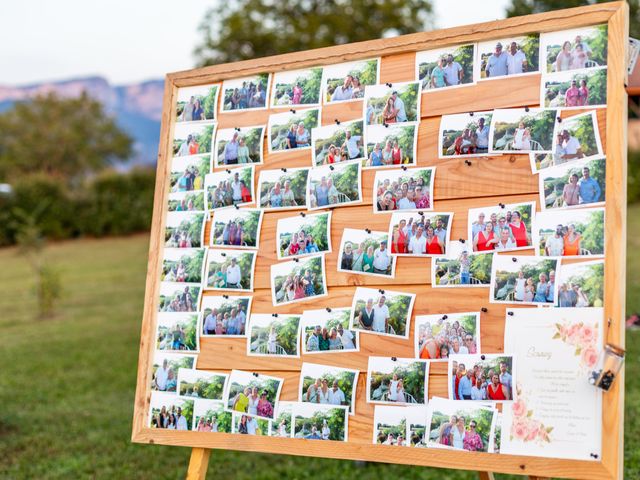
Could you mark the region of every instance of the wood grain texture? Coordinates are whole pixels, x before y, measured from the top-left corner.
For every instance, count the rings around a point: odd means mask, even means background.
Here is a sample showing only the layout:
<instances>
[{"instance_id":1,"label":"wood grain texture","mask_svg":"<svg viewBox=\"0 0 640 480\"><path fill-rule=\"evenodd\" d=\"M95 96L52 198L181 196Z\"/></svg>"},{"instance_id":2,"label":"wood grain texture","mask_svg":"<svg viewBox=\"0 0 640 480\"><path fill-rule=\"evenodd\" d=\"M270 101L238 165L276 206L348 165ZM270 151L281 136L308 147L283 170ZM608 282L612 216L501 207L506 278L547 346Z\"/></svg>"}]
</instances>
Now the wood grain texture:
<instances>
[{"instance_id":1,"label":"wood grain texture","mask_svg":"<svg viewBox=\"0 0 640 480\"><path fill-rule=\"evenodd\" d=\"M466 453L429 449L397 448L371 444L373 407L363 399L368 355L413 356L413 336L406 340L360 334L361 352L349 354L306 355L298 359L276 360L245 356L246 344L242 339L202 339L197 368L225 371L235 367L281 375L286 379L282 399L296 400L300 365L303 361L361 369L355 416L350 417L349 443L312 441L239 436L234 435L152 430L146 426L150 392L149 385L163 240L176 87L203 84L265 71L272 72L381 56L381 82L413 81L415 51L457 44L609 22L609 47L608 108L597 110L602 143L607 152L607 209L605 313L612 321L608 340L624 346L624 265L626 158L626 97L624 91L624 51L626 47L627 7L623 1L442 30L247 61L170 74L165 89L152 228L132 434L133 441L195 447L199 449L218 448L388 462L558 478L610 479L622 477L623 377L604 398L603 439L617 439L603 442L603 462L576 461L506 455ZM461 159L438 160L439 115L506 107L538 106L540 75L482 82L450 92L440 91L423 94L417 153L417 166L435 166L435 211L455 211L452 238L466 237L467 208L506 202L538 200L537 177L531 174L528 155L505 155L472 160L470 167ZM333 252L326 259L330 296L307 302L273 308L269 288L268 265L275 261L275 227L277 219L298 214L294 212L264 214L252 312L299 312L303 309L350 306L355 285L362 284L417 293L414 315L487 309L481 316L481 338L483 351L502 352L505 306L488 304L488 289L430 289L430 259L399 259L395 281L335 272L336 260L343 227L354 227L354 218L367 217L368 228L387 231L389 215L372 215L371 194L374 171L363 172L363 205L334 209L332 234ZM218 115L220 128L266 124L270 110ZM281 154L265 154L265 168L311 166L309 152L289 152ZM359 118L362 114L362 102L323 107L322 124ZM446 364L433 363L429 380L430 395L446 395ZM195 454L197 465L203 466L204 451ZM562 117L580 112L563 112Z\"/></svg>"},{"instance_id":2,"label":"wood grain texture","mask_svg":"<svg viewBox=\"0 0 640 480\"><path fill-rule=\"evenodd\" d=\"M193 448L191 454L187 473L186 480L205 480L211 451L210 449L200 448Z\"/></svg>"}]
</instances>

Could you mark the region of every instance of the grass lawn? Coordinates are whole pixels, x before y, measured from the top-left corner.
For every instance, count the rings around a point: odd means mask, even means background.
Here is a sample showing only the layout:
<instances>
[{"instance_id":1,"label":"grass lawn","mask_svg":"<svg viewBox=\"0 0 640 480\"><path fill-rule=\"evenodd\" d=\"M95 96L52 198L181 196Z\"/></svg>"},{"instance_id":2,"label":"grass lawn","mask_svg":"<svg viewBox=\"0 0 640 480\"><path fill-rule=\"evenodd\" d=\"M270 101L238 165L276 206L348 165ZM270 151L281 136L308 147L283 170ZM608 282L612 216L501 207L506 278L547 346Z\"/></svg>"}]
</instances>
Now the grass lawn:
<instances>
[{"instance_id":1,"label":"grass lawn","mask_svg":"<svg viewBox=\"0 0 640 480\"><path fill-rule=\"evenodd\" d=\"M131 444L130 433L148 242L146 235L127 238L73 241L49 246L47 257L60 268L65 286L65 295L56 318L47 320L34 319L33 280L26 264L13 249L0 250L0 304L3 347L0 352L0 477L11 479L51 478L170 479L184 478L190 451L184 448ZM208 478L256 479L308 479L331 478L369 480L384 478L438 479L476 479L477 475L470 473L377 464L359 465L353 462L213 451ZM640 430L640 378L627 374L626 421L626 478L640 478L640 438L628 433ZM629 210L629 252L628 311L640 311L640 205ZM639 368L640 331L629 332L627 371L634 372ZM519 477L497 476L502 479Z\"/></svg>"}]
</instances>

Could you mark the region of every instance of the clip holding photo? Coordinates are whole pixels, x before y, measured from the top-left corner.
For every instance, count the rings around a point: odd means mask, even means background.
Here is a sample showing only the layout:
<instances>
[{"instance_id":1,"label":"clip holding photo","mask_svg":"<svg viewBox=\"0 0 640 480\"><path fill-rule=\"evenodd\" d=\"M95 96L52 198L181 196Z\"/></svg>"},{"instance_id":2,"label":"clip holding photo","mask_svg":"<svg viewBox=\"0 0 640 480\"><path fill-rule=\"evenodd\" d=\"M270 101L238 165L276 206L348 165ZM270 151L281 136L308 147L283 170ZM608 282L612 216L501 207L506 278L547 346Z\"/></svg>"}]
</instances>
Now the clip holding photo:
<instances>
[{"instance_id":1,"label":"clip holding photo","mask_svg":"<svg viewBox=\"0 0 640 480\"><path fill-rule=\"evenodd\" d=\"M530 110L531 109L527 106L524 107L525 112L527 112L527 114Z\"/></svg>"},{"instance_id":2,"label":"clip holding photo","mask_svg":"<svg viewBox=\"0 0 640 480\"><path fill-rule=\"evenodd\" d=\"M486 313L488 312L488 309L486 307L482 307L481 310L481 312Z\"/></svg>"},{"instance_id":3,"label":"clip holding photo","mask_svg":"<svg viewBox=\"0 0 640 480\"><path fill-rule=\"evenodd\" d=\"M287 172L287 169L283 167L282 169L281 167L281 171L285 173Z\"/></svg>"},{"instance_id":4,"label":"clip holding photo","mask_svg":"<svg viewBox=\"0 0 640 480\"><path fill-rule=\"evenodd\" d=\"M364 229L366 233L371 234L372 231L370 230L372 229L366 228Z\"/></svg>"},{"instance_id":5,"label":"clip holding photo","mask_svg":"<svg viewBox=\"0 0 640 480\"><path fill-rule=\"evenodd\" d=\"M388 82L384 84L386 84L386 86L388 86L390 88L392 88L392 83Z\"/></svg>"},{"instance_id":6,"label":"clip holding photo","mask_svg":"<svg viewBox=\"0 0 640 480\"><path fill-rule=\"evenodd\" d=\"M472 164L472 162L470 160L466 159L465 158L464 162L467 166L471 166Z\"/></svg>"},{"instance_id":7,"label":"clip holding photo","mask_svg":"<svg viewBox=\"0 0 640 480\"><path fill-rule=\"evenodd\" d=\"M304 219L306 217L306 213L302 212L300 212L300 217L301 215Z\"/></svg>"},{"instance_id":8,"label":"clip holding photo","mask_svg":"<svg viewBox=\"0 0 640 480\"><path fill-rule=\"evenodd\" d=\"M294 114L295 115L296 114L296 110L294 109L290 109L290 112Z\"/></svg>"},{"instance_id":9,"label":"clip holding photo","mask_svg":"<svg viewBox=\"0 0 640 480\"><path fill-rule=\"evenodd\" d=\"M378 289L378 292L383 295L385 294L385 290L383 289Z\"/></svg>"},{"instance_id":10,"label":"clip holding photo","mask_svg":"<svg viewBox=\"0 0 640 480\"><path fill-rule=\"evenodd\" d=\"M229 295L224 294L221 296L225 299L229 299Z\"/></svg>"},{"instance_id":11,"label":"clip holding photo","mask_svg":"<svg viewBox=\"0 0 640 480\"><path fill-rule=\"evenodd\" d=\"M333 310L329 307L326 307L326 311L329 313L333 312L331 311Z\"/></svg>"},{"instance_id":12,"label":"clip holding photo","mask_svg":"<svg viewBox=\"0 0 640 480\"><path fill-rule=\"evenodd\" d=\"M242 130L238 127L234 127L234 130L238 132L239 132Z\"/></svg>"},{"instance_id":13,"label":"clip holding photo","mask_svg":"<svg viewBox=\"0 0 640 480\"><path fill-rule=\"evenodd\" d=\"M338 121L337 117L335 120L334 118L334 122L338 125L342 124L341 123L339 119Z\"/></svg>"}]
</instances>

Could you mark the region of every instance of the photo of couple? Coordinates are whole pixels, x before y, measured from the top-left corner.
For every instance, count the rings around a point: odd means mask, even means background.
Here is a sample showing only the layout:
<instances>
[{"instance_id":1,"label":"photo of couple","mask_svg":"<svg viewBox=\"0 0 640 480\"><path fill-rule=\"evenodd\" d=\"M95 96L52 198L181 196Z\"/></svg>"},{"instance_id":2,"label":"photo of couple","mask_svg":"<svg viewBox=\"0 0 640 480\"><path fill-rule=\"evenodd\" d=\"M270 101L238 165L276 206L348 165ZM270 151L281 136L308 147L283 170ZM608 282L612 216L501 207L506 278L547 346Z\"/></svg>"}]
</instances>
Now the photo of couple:
<instances>
[{"instance_id":1,"label":"photo of couple","mask_svg":"<svg viewBox=\"0 0 640 480\"><path fill-rule=\"evenodd\" d=\"M570 212L558 210L549 210L537 213L534 224L534 245L539 255L551 257L595 257L604 255L604 239L605 225L604 208L586 208L570 210Z\"/></svg>"},{"instance_id":2,"label":"photo of couple","mask_svg":"<svg viewBox=\"0 0 640 480\"><path fill-rule=\"evenodd\" d=\"M202 336L225 336L229 337L238 336L245 336L247 322L250 315L252 297L248 296L244 297L220 296L207 295L202 298L201 312L202 320Z\"/></svg>"},{"instance_id":3,"label":"photo of couple","mask_svg":"<svg viewBox=\"0 0 640 480\"><path fill-rule=\"evenodd\" d=\"M326 278L325 274L324 255L321 254L279 263L271 265L271 281L272 301L274 306L276 306L318 298L327 295Z\"/></svg>"},{"instance_id":4,"label":"photo of couple","mask_svg":"<svg viewBox=\"0 0 640 480\"><path fill-rule=\"evenodd\" d=\"M501 204L493 206L468 209L468 238L473 248L473 252L502 251L510 251L531 248L532 244L532 228L531 224L535 214L535 201L516 204Z\"/></svg>"},{"instance_id":5,"label":"photo of couple","mask_svg":"<svg viewBox=\"0 0 640 480\"><path fill-rule=\"evenodd\" d=\"M428 397L428 385L429 363L424 360L408 358L382 357L370 356L368 361L367 382L367 403L384 403L393 404L426 405Z\"/></svg>"},{"instance_id":6,"label":"photo of couple","mask_svg":"<svg viewBox=\"0 0 640 480\"><path fill-rule=\"evenodd\" d=\"M186 212L203 211L205 210L204 199L204 194L202 190L190 192L188 191L176 192L170 192L168 196L168 212ZM204 177L201 178L202 186L204 181Z\"/></svg>"},{"instance_id":7,"label":"photo of couple","mask_svg":"<svg viewBox=\"0 0 640 480\"><path fill-rule=\"evenodd\" d=\"M380 58L375 59L361 60L326 66L323 69L322 89L324 104L360 100L364 97L364 90L365 86L378 84L379 79Z\"/></svg>"},{"instance_id":8,"label":"photo of couple","mask_svg":"<svg viewBox=\"0 0 640 480\"><path fill-rule=\"evenodd\" d=\"M187 431L192 429L192 424L194 401L193 399L184 399L172 394L161 392L151 392L151 396L149 410L149 427L153 429L163 429Z\"/></svg>"},{"instance_id":9,"label":"photo of couple","mask_svg":"<svg viewBox=\"0 0 640 480\"><path fill-rule=\"evenodd\" d=\"M554 305L557 298L557 285L555 278L559 265L558 259L545 259L537 257L525 256L512 257L510 256L494 255L492 267L492 279L490 297L490 303L501 303L539 305L543 304Z\"/></svg>"},{"instance_id":10,"label":"photo of couple","mask_svg":"<svg viewBox=\"0 0 640 480\"><path fill-rule=\"evenodd\" d=\"M514 400L514 357L498 354L475 355L469 354L452 354L449 358L449 400L455 400L492 401L501 402Z\"/></svg>"},{"instance_id":11,"label":"photo of couple","mask_svg":"<svg viewBox=\"0 0 640 480\"><path fill-rule=\"evenodd\" d=\"M365 125L381 125L410 122L416 122L420 120L420 86L419 82L401 82L403 83L386 84L367 86L364 98L363 113L365 121Z\"/></svg>"},{"instance_id":12,"label":"photo of couple","mask_svg":"<svg viewBox=\"0 0 640 480\"><path fill-rule=\"evenodd\" d=\"M320 101L320 94L323 68L319 67L300 70L277 72L274 75L270 104L272 108L304 106L310 106L319 105Z\"/></svg>"},{"instance_id":13,"label":"photo of couple","mask_svg":"<svg viewBox=\"0 0 640 480\"><path fill-rule=\"evenodd\" d=\"M411 317L416 294L356 286L351 309L350 329L381 335L385 335L408 338Z\"/></svg>"},{"instance_id":14,"label":"photo of couple","mask_svg":"<svg viewBox=\"0 0 640 480\"><path fill-rule=\"evenodd\" d=\"M203 240L205 221L203 212L168 212L166 216L165 231L165 248L178 248L182 249L197 248L202 246Z\"/></svg>"},{"instance_id":15,"label":"photo of couple","mask_svg":"<svg viewBox=\"0 0 640 480\"><path fill-rule=\"evenodd\" d=\"M293 438L312 440L329 440L346 442L348 438L348 408L344 406L321 404L305 402L297 402L293 404L292 418L292 422L294 430L293 434Z\"/></svg>"},{"instance_id":16,"label":"photo of couple","mask_svg":"<svg viewBox=\"0 0 640 480\"><path fill-rule=\"evenodd\" d=\"M205 279L206 277L206 284L204 288L210 290L224 290L253 291L253 280L256 257L256 251L227 250L210 249L207 257Z\"/></svg>"},{"instance_id":17,"label":"photo of couple","mask_svg":"<svg viewBox=\"0 0 640 480\"><path fill-rule=\"evenodd\" d=\"M491 280L491 269L493 256L493 252L477 253L470 253L466 246L466 242L454 241L450 243L450 252L448 256L438 257L434 257L432 261L432 287L489 287Z\"/></svg>"},{"instance_id":18,"label":"photo of couple","mask_svg":"<svg viewBox=\"0 0 640 480\"><path fill-rule=\"evenodd\" d=\"M231 433L232 429L232 413L224 411L224 404L220 401L215 400L195 399L193 410L193 430L201 432L226 433Z\"/></svg>"},{"instance_id":19,"label":"photo of couple","mask_svg":"<svg viewBox=\"0 0 640 480\"><path fill-rule=\"evenodd\" d=\"M300 319L300 315L274 314L254 314L250 317L249 326L247 348L247 356L266 356L299 357Z\"/></svg>"},{"instance_id":20,"label":"photo of couple","mask_svg":"<svg viewBox=\"0 0 640 480\"><path fill-rule=\"evenodd\" d=\"M540 100L542 106L549 107L574 108L595 107L602 107L606 106L607 71L607 67L597 67L597 68L575 71L565 71L542 76Z\"/></svg>"},{"instance_id":21,"label":"photo of couple","mask_svg":"<svg viewBox=\"0 0 640 480\"><path fill-rule=\"evenodd\" d=\"M277 406L283 381L283 379L265 375L238 370L232 370L227 382L223 398L226 411L248 415L270 420L274 417L274 410Z\"/></svg>"},{"instance_id":22,"label":"photo of couple","mask_svg":"<svg viewBox=\"0 0 640 480\"><path fill-rule=\"evenodd\" d=\"M235 206L237 207L249 204L254 201L254 166L253 165L206 174L205 183L207 210L212 210Z\"/></svg>"},{"instance_id":23,"label":"photo of couple","mask_svg":"<svg viewBox=\"0 0 640 480\"><path fill-rule=\"evenodd\" d=\"M464 114L443 115L440 122L439 145L439 158L460 157L466 157L488 155L489 149L489 135L493 112L473 112Z\"/></svg>"},{"instance_id":24,"label":"photo of couple","mask_svg":"<svg viewBox=\"0 0 640 480\"><path fill-rule=\"evenodd\" d=\"M591 160L579 160L547 169L539 174L539 190L543 209L562 209L586 206L596 206L604 203L605 199L606 175L606 161L604 157Z\"/></svg>"},{"instance_id":25,"label":"photo of couple","mask_svg":"<svg viewBox=\"0 0 640 480\"><path fill-rule=\"evenodd\" d=\"M354 120L346 122L338 122L334 124L314 128L311 132L312 140L312 149L314 153L314 158L312 166L327 165L352 160L360 160L364 158L363 120Z\"/></svg>"},{"instance_id":26,"label":"photo of couple","mask_svg":"<svg viewBox=\"0 0 640 480\"><path fill-rule=\"evenodd\" d=\"M528 153L533 151L538 152L551 153L553 149L554 137L554 129L557 122L558 111L554 109L532 108L499 109L494 109L489 139L489 153L493 154L510 153Z\"/></svg>"},{"instance_id":27,"label":"photo of couple","mask_svg":"<svg viewBox=\"0 0 640 480\"><path fill-rule=\"evenodd\" d=\"M238 249L251 248L257 248L259 244L259 239L263 215L263 211L259 209L242 208L244 209L219 209L214 212L211 227L210 247L222 247L231 246Z\"/></svg>"},{"instance_id":28,"label":"photo of couple","mask_svg":"<svg viewBox=\"0 0 640 480\"><path fill-rule=\"evenodd\" d=\"M489 406L467 404L435 397L429 403L427 411L427 423L429 431L428 447L445 448L476 452L489 452L494 442L494 431L496 424L497 411Z\"/></svg>"},{"instance_id":29,"label":"photo of couple","mask_svg":"<svg viewBox=\"0 0 640 480\"><path fill-rule=\"evenodd\" d=\"M300 402L340 406L346 406L351 414L355 414L355 406L356 390L359 371L342 368L310 363L304 362L300 372L299 399Z\"/></svg>"},{"instance_id":30,"label":"photo of couple","mask_svg":"<svg viewBox=\"0 0 640 480\"><path fill-rule=\"evenodd\" d=\"M223 396L223 392L228 375L226 374L202 370L180 368L178 371L178 392L179 396L221 401Z\"/></svg>"},{"instance_id":31,"label":"photo of couple","mask_svg":"<svg viewBox=\"0 0 640 480\"><path fill-rule=\"evenodd\" d=\"M602 307L604 296L604 260L594 260L594 261L566 264L568 263L562 263L558 280L559 286L557 307L574 307L578 308L595 307Z\"/></svg>"},{"instance_id":32,"label":"photo of couple","mask_svg":"<svg viewBox=\"0 0 640 480\"><path fill-rule=\"evenodd\" d=\"M350 352L359 352L359 332L349 328L351 310L348 306L343 308L328 308L317 310L304 310L301 318L302 340L302 354L312 354Z\"/></svg>"},{"instance_id":33,"label":"photo of couple","mask_svg":"<svg viewBox=\"0 0 640 480\"><path fill-rule=\"evenodd\" d=\"M539 71L539 54L540 38L538 33L520 37L482 42L478 43L478 59L477 66L478 70L477 77L482 80L525 74Z\"/></svg>"},{"instance_id":34,"label":"photo of couple","mask_svg":"<svg viewBox=\"0 0 640 480\"><path fill-rule=\"evenodd\" d=\"M204 154L208 154L212 152L213 139L217 125L216 123L188 124L181 124L179 123L174 126L173 153L173 157L183 157Z\"/></svg>"},{"instance_id":35,"label":"photo of couple","mask_svg":"<svg viewBox=\"0 0 640 480\"><path fill-rule=\"evenodd\" d=\"M233 412L232 417L232 433L237 434L268 436L270 429L270 421L262 418L258 418L254 416Z\"/></svg>"},{"instance_id":36,"label":"photo of couple","mask_svg":"<svg viewBox=\"0 0 640 480\"><path fill-rule=\"evenodd\" d=\"M310 168L284 168L279 170L261 170L258 183L259 205L264 211L303 209L306 205L307 199L306 194L308 177Z\"/></svg>"},{"instance_id":37,"label":"photo of couple","mask_svg":"<svg viewBox=\"0 0 640 480\"><path fill-rule=\"evenodd\" d=\"M173 313L161 312L157 314L156 339L156 349L163 351L178 351L199 352L199 336L197 331L198 317L198 313Z\"/></svg>"},{"instance_id":38,"label":"photo of couple","mask_svg":"<svg viewBox=\"0 0 640 480\"><path fill-rule=\"evenodd\" d=\"M190 87L182 87L177 90L176 111L176 122L186 122L212 120L216 120L217 104L219 89L219 85L205 85Z\"/></svg>"},{"instance_id":39,"label":"photo of couple","mask_svg":"<svg viewBox=\"0 0 640 480\"><path fill-rule=\"evenodd\" d=\"M217 168L229 165L248 164L263 164L263 150L264 126L256 126L254 127L246 127L219 129L216 134L215 146L214 165Z\"/></svg>"},{"instance_id":40,"label":"photo of couple","mask_svg":"<svg viewBox=\"0 0 640 480\"><path fill-rule=\"evenodd\" d=\"M201 283L187 283L161 282L160 286L158 312L197 312L201 293Z\"/></svg>"},{"instance_id":41,"label":"photo of couple","mask_svg":"<svg viewBox=\"0 0 640 480\"><path fill-rule=\"evenodd\" d=\"M427 315L420 315L415 317L415 357L427 360L447 360L451 354L475 354L480 352L480 312L467 312L465 313L458 313Z\"/></svg>"},{"instance_id":42,"label":"photo of couple","mask_svg":"<svg viewBox=\"0 0 640 480\"><path fill-rule=\"evenodd\" d=\"M395 261L388 248L386 232L366 231L367 230L344 228L337 261L338 263L338 271L357 274L382 276L390 278L394 278L395 274Z\"/></svg>"},{"instance_id":43,"label":"photo of couple","mask_svg":"<svg viewBox=\"0 0 640 480\"><path fill-rule=\"evenodd\" d=\"M311 148L311 130L320 126L320 108L310 108L312 109L291 110L286 112L269 115L268 128L268 137L269 153L282 152L294 149L298 149Z\"/></svg>"},{"instance_id":44,"label":"photo of couple","mask_svg":"<svg viewBox=\"0 0 640 480\"><path fill-rule=\"evenodd\" d=\"M171 192L184 192L199 191L203 189L205 176L210 170L210 157L207 155L192 157L177 157L172 159L170 178Z\"/></svg>"},{"instance_id":45,"label":"photo of couple","mask_svg":"<svg viewBox=\"0 0 640 480\"><path fill-rule=\"evenodd\" d=\"M378 125L371 125L366 127L366 160L363 160L363 168L371 168L402 165L415 165L415 160L417 141L418 123L394 123L396 124Z\"/></svg>"},{"instance_id":46,"label":"photo of couple","mask_svg":"<svg viewBox=\"0 0 640 480\"><path fill-rule=\"evenodd\" d=\"M221 112L234 112L248 110L264 109L267 105L267 96L269 89L271 79L271 75L267 73L262 73L253 76L236 79L225 80L222 85L222 103Z\"/></svg>"},{"instance_id":47,"label":"photo of couple","mask_svg":"<svg viewBox=\"0 0 640 480\"><path fill-rule=\"evenodd\" d=\"M607 24L546 33L541 33L541 49L545 57L547 73L597 67L607 65L607 52L608 42Z\"/></svg>"},{"instance_id":48,"label":"photo of couple","mask_svg":"<svg viewBox=\"0 0 640 480\"><path fill-rule=\"evenodd\" d=\"M446 213L420 212L414 213L394 212L390 220L388 236L391 246L391 254L401 256L441 256L448 253L447 246L449 239L453 213Z\"/></svg>"},{"instance_id":49,"label":"photo of couple","mask_svg":"<svg viewBox=\"0 0 640 480\"><path fill-rule=\"evenodd\" d=\"M197 355L180 353L169 353L156 351L154 355L152 368L151 391L169 392L173 394L177 393L177 378L179 369L183 368L188 369L194 369Z\"/></svg>"},{"instance_id":50,"label":"photo of couple","mask_svg":"<svg viewBox=\"0 0 640 480\"><path fill-rule=\"evenodd\" d=\"M467 85L474 83L474 78L475 44L463 45L446 49L441 49L417 52L415 61L416 69L416 77L420 82L422 92L443 88Z\"/></svg>"},{"instance_id":51,"label":"photo of couple","mask_svg":"<svg viewBox=\"0 0 640 480\"><path fill-rule=\"evenodd\" d=\"M361 164L357 161L350 161L348 162L343 162L333 165L325 165L310 169L309 174L307 197L307 210L314 210L348 205L361 202Z\"/></svg>"},{"instance_id":52,"label":"photo of couple","mask_svg":"<svg viewBox=\"0 0 640 480\"><path fill-rule=\"evenodd\" d=\"M407 210L424 211L433 209L433 191L435 167L429 168L414 168L403 170L384 170L376 172L374 183L374 196L373 201L374 213L378 213L397 210Z\"/></svg>"},{"instance_id":53,"label":"photo of couple","mask_svg":"<svg viewBox=\"0 0 640 480\"><path fill-rule=\"evenodd\" d=\"M278 219L276 228L277 248L277 253L278 259L290 258L307 256L317 253L324 253L331 252L331 237L330 233L331 217L331 211L314 214L308 214L285 218Z\"/></svg>"},{"instance_id":54,"label":"photo of couple","mask_svg":"<svg viewBox=\"0 0 640 480\"><path fill-rule=\"evenodd\" d=\"M554 133L555 140L553 154L553 164L556 165L562 164L573 160L603 155L599 132L597 116L595 111L590 111L567 118L557 123ZM538 169L544 168L548 165L541 164Z\"/></svg>"},{"instance_id":55,"label":"photo of couple","mask_svg":"<svg viewBox=\"0 0 640 480\"><path fill-rule=\"evenodd\" d=\"M163 251L162 272L160 277L161 281L181 283L200 283L203 277L205 248L195 248L191 249L185 248L165 248Z\"/></svg>"}]
</instances>

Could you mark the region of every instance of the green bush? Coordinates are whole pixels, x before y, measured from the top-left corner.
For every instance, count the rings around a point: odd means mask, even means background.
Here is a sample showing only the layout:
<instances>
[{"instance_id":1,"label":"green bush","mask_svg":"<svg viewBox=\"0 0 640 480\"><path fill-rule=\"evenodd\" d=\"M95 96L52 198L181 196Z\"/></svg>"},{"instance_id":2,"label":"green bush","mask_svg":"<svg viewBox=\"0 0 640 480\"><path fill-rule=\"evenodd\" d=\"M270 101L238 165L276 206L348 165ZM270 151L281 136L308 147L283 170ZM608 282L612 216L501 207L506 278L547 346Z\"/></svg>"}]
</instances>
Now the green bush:
<instances>
[{"instance_id":1,"label":"green bush","mask_svg":"<svg viewBox=\"0 0 640 480\"><path fill-rule=\"evenodd\" d=\"M640 202L640 150L628 151L628 188L627 195L628 203Z\"/></svg>"}]
</instances>

